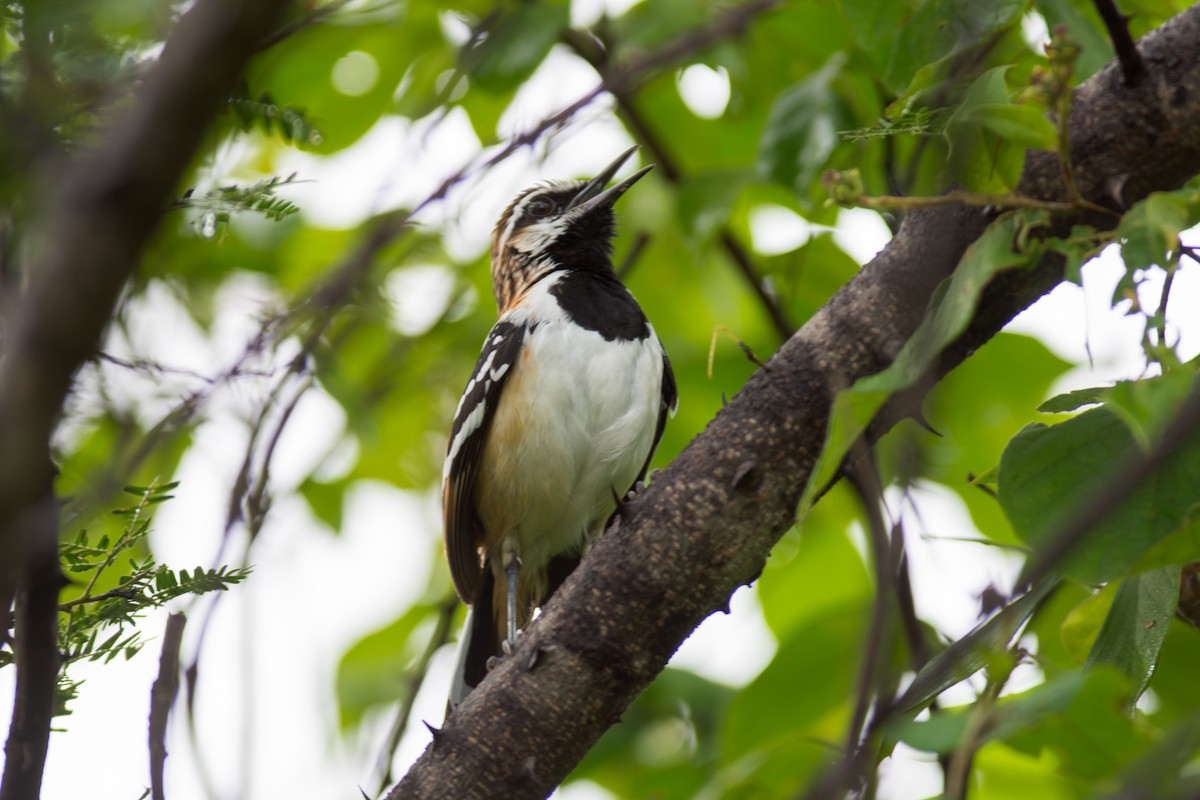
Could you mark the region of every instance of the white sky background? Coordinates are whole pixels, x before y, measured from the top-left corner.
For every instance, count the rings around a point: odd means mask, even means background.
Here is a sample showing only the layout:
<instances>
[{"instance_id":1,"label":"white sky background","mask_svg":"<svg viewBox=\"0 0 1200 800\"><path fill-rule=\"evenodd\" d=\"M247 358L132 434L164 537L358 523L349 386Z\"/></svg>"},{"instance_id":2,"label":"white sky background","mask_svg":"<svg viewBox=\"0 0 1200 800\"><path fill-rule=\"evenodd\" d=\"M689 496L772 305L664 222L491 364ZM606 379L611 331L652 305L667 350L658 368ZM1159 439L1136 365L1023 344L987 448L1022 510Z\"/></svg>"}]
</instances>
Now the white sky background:
<instances>
[{"instance_id":1,"label":"white sky background","mask_svg":"<svg viewBox=\"0 0 1200 800\"><path fill-rule=\"evenodd\" d=\"M420 594L427 581L431 550L440 548L440 511L436 497L400 491L381 484L357 484L347 499L344 528L336 538L314 519L302 499L288 493L328 453L345 426L342 409L320 391L310 391L298 406L273 462L276 505L253 552L254 576L222 599L206 641L197 705L199 747L217 798L359 798L358 785L375 792L374 758L390 718L382 717L368 740L349 744L338 739L332 682L338 660L349 644L391 620ZM309 181L289 193L313 223L335 227L353 224L367 214L419 201L480 148L463 114L452 113L435 127L386 117L354 147L325 160L295 152L277 167ZM45 799L136 800L148 784L146 739L149 690L157 670L157 640L129 662L73 670L86 681L72 716L59 720L69 733L53 735L44 793ZM1062 285L1009 325L1009 329L1038 336L1056 353L1080 366L1064 377L1053 392L1142 375L1141 324L1108 309L1120 268L1111 251L1085 269L1085 288ZM975 622L978 592L991 583L1008 586L1018 565L995 548L933 539L976 535L965 509L948 490L918 491L922 521L906 518L918 612L949 636L962 636ZM495 218L515 192L543 178L592 174L632 142L600 102L547 151L524 151L423 214L424 224L449 227L452 250L466 257L482 251ZM210 416L176 476L188 488L159 510L152 541L159 559L178 568L210 563L222 530L226 499L247 438L239 405L256 395L234 391ZM132 328L132 352L207 374L234 360L256 327L255 311L270 297L259 279L244 277L224 288L212 337L199 331L166 292L150 293ZM732 614L711 617L685 644L672 663L738 686L749 682L769 660L775 648L751 590L735 594ZM503 117L502 129L519 132L594 85L594 75L577 60L555 51ZM168 743L168 796L173 800L208 798L181 715L175 713ZM901 755L887 764L881 797L903 800L935 794L941 787L937 766ZM811 226L784 208L768 208L753 219L754 249L762 254L790 250L812 234ZM1171 311L1185 358L1200 352L1200 317L1180 311L1200 307L1200 277L1189 263L1174 280ZM834 237L862 264L887 242L887 230L872 211L843 211ZM452 654L442 652L418 700L412 719L440 723ZM723 76L706 69L689 73L681 88L699 116L718 115ZM400 296L446 291L437 272L408 273ZM397 754L397 775L422 751L429 735L417 722ZM7 729L13 670L0 671L0 725ZM396 324L420 329L420 308L400 306ZM574 3L575 22L583 24L599 15L599 3ZM201 614L192 613L185 639L185 656L195 648ZM156 612L144 621L147 636L158 637L166 616ZM1156 305L1162 276L1142 289L1148 306ZM573 799L605 795L585 788L560 793ZM337 470L337 456L322 467Z\"/></svg>"}]
</instances>

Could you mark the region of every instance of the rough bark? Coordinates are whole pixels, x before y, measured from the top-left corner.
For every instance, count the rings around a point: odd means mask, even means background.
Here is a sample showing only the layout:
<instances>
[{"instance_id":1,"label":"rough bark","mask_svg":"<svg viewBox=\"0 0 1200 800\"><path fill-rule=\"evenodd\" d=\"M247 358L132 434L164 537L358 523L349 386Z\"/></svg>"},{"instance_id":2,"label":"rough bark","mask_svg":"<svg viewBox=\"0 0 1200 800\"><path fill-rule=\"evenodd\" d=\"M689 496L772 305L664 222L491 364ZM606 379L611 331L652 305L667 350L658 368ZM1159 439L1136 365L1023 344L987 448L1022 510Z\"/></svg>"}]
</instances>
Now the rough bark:
<instances>
[{"instance_id":1,"label":"rough bark","mask_svg":"<svg viewBox=\"0 0 1200 800\"><path fill-rule=\"evenodd\" d=\"M389 798L545 797L661 670L680 643L707 615L726 607L734 590L759 576L773 543L792 525L797 504L822 445L833 392L885 367L920 323L932 291L954 269L967 246L981 234L991 217L985 208L943 208L911 214L893 241L775 354L708 426L626 511L520 639L517 646L455 712ZM1118 64L1111 64L1077 91L1069 132L1076 176L1084 197L1113 208L1180 185L1200 169L1200 84L1200 7L1193 7L1146 38L1140 45L1149 75L1137 87L1125 87ZM1061 259L1049 257L1034 269L1004 275L990 286L968 331L944 353L922 387L897 401L870 434L876 438L935 381L979 348L1011 318L1062 279ZM1044 153L1028 158L1021 190L1044 199L1065 199L1058 160ZM1103 214L1085 220L1102 227L1115 221ZM1085 218L1059 219L1062 230Z\"/></svg>"}]
</instances>

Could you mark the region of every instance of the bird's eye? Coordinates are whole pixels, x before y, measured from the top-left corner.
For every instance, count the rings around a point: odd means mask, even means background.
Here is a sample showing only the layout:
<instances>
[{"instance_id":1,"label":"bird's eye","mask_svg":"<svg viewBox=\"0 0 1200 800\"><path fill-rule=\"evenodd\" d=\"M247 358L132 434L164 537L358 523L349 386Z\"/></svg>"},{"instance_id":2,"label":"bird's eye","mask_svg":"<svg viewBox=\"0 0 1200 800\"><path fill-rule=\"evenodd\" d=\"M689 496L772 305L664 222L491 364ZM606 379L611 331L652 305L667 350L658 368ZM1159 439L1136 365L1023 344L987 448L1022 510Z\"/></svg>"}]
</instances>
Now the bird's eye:
<instances>
[{"instance_id":1,"label":"bird's eye","mask_svg":"<svg viewBox=\"0 0 1200 800\"><path fill-rule=\"evenodd\" d=\"M530 203L527 210L533 215L539 217L543 217L552 213L555 209L555 204L550 200L546 198L537 198Z\"/></svg>"}]
</instances>

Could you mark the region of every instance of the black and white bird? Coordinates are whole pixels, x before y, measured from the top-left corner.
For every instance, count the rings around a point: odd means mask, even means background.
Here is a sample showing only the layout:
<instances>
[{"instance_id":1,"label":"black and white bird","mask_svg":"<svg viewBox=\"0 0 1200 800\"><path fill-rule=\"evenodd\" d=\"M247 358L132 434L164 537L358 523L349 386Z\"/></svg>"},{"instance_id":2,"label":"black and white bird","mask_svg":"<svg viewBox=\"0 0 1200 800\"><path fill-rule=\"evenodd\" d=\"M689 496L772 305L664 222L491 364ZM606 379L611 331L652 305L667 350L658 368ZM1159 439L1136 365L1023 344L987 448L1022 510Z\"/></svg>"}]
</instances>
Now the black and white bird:
<instances>
[{"instance_id":1,"label":"black and white bird","mask_svg":"<svg viewBox=\"0 0 1200 800\"><path fill-rule=\"evenodd\" d=\"M549 182L523 191L502 214L492 236L491 265L499 318L490 332L455 413L443 475L444 541L452 578L459 597L471 606L449 699L454 707L486 676L488 660L501 651L577 565L586 546L602 533L622 497L645 475L667 419L677 406L676 385L667 355L645 314L614 272L611 259L615 201L652 167L645 167L610 188L604 188L637 148L630 148L591 181Z\"/></svg>"}]
</instances>

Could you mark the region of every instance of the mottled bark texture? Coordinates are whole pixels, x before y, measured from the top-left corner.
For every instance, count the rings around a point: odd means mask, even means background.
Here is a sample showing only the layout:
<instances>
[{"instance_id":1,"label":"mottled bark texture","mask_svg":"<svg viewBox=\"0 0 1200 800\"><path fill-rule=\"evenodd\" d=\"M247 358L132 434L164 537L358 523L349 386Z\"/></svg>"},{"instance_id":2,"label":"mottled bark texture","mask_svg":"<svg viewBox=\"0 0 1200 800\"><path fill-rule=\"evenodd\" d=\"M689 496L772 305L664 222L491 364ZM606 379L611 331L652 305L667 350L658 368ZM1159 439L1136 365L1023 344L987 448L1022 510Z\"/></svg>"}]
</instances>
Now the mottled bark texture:
<instances>
[{"instance_id":1,"label":"mottled bark texture","mask_svg":"<svg viewBox=\"0 0 1200 800\"><path fill-rule=\"evenodd\" d=\"M885 367L920 323L932 291L953 270L967 246L982 232L991 217L985 208L945 208L910 214L896 238L783 347L630 507L548 605L514 649L454 713L389 798L531 798L547 796L665 665L672 653L706 616L726 607L734 590L759 576L772 546L793 522L796 506L822 444L833 391ZM1077 90L1070 137L1077 182L1085 198L1114 209L1135 202L1155 190L1175 189L1200 169L1200 6L1188 10L1139 43L1149 74L1136 88L1126 87L1114 63ZM1062 279L1061 259L1048 257L1036 269L1009 273L992 283L969 330L945 352L921 391L894 405L871 435L878 436L934 382L981 346L1018 312ZM1057 158L1033 153L1027 163L1021 190L1039 198L1066 200ZM1058 222L1064 232L1073 221L1112 226L1114 218L1094 214Z\"/></svg>"}]
</instances>

